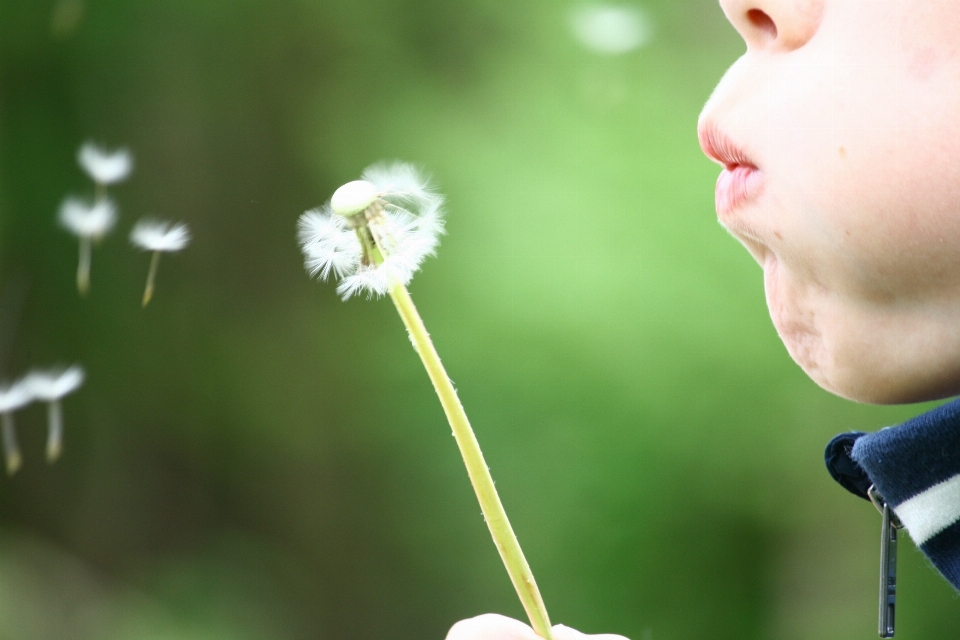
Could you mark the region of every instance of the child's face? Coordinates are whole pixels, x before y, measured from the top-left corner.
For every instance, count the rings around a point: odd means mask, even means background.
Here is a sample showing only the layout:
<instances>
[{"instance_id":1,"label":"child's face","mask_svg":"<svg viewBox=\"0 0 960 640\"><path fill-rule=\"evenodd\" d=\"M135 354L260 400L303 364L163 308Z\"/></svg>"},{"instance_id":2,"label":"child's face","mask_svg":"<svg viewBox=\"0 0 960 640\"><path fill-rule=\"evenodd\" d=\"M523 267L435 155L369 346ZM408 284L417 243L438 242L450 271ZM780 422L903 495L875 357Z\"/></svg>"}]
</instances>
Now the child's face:
<instances>
[{"instance_id":1,"label":"child's face","mask_svg":"<svg viewBox=\"0 0 960 640\"><path fill-rule=\"evenodd\" d=\"M767 302L774 323L791 356L818 384L837 394L857 400L882 403L916 401L960 394L960 0L719 0L725 13L747 43L747 51L727 72L704 109L699 122L703 150L726 167L718 182L717 206L720 222L745 245L764 270Z\"/></svg>"}]
</instances>

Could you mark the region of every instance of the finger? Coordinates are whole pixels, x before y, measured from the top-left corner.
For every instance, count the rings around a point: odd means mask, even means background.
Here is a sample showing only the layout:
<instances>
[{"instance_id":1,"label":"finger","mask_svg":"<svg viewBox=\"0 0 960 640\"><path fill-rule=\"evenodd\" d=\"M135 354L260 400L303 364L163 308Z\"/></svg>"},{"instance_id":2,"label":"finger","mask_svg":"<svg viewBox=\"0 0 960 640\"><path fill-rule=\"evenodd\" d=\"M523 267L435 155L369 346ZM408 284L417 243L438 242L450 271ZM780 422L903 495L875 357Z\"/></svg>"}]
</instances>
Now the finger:
<instances>
[{"instance_id":1,"label":"finger","mask_svg":"<svg viewBox=\"0 0 960 640\"><path fill-rule=\"evenodd\" d=\"M552 628L555 640L629 640L623 636L611 634L587 635L561 624L562 625L556 625Z\"/></svg>"},{"instance_id":2,"label":"finger","mask_svg":"<svg viewBox=\"0 0 960 640\"><path fill-rule=\"evenodd\" d=\"M516 620L497 614L486 614L458 622L449 631L446 640L540 640L530 627Z\"/></svg>"}]
</instances>

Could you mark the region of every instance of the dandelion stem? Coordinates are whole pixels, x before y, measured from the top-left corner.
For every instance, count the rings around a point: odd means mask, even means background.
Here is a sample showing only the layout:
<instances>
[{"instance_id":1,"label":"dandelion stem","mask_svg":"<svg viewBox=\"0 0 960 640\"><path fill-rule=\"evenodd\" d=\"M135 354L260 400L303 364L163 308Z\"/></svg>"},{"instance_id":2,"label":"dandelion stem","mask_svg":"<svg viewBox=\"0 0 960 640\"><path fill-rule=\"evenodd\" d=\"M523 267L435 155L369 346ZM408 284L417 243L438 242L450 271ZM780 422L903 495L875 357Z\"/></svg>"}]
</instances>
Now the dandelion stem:
<instances>
[{"instance_id":1,"label":"dandelion stem","mask_svg":"<svg viewBox=\"0 0 960 640\"><path fill-rule=\"evenodd\" d=\"M2 413L2 437L6 468L8 475L13 475L20 468L22 460L20 449L17 440L15 428L12 413L8 411Z\"/></svg>"},{"instance_id":2,"label":"dandelion stem","mask_svg":"<svg viewBox=\"0 0 960 640\"><path fill-rule=\"evenodd\" d=\"M48 437L46 449L46 455L49 463L55 462L60 456L62 449L62 441L63 429L62 410L61 405L59 400L53 400L48 403Z\"/></svg>"},{"instance_id":3,"label":"dandelion stem","mask_svg":"<svg viewBox=\"0 0 960 640\"><path fill-rule=\"evenodd\" d=\"M152 255L151 261L147 277L146 285L141 306L145 307L150 301L152 297L154 289L154 284L160 256L160 251L154 251Z\"/></svg>"},{"instance_id":4,"label":"dandelion stem","mask_svg":"<svg viewBox=\"0 0 960 640\"><path fill-rule=\"evenodd\" d=\"M78 290L81 295L85 295L88 293L90 284L90 276L92 245L92 240L90 236L85 235L81 235L79 239L79 258L77 276L77 284Z\"/></svg>"},{"instance_id":5,"label":"dandelion stem","mask_svg":"<svg viewBox=\"0 0 960 640\"><path fill-rule=\"evenodd\" d=\"M107 188L105 184L96 181L95 186L95 201L100 202L106 199L107 195Z\"/></svg>"},{"instance_id":6,"label":"dandelion stem","mask_svg":"<svg viewBox=\"0 0 960 640\"><path fill-rule=\"evenodd\" d=\"M477 440L453 385L444 368L420 316L404 284L394 283L389 292L433 384L451 426L489 529L510 577L536 633L546 640L552 640L551 628L547 612L531 571L500 500Z\"/></svg>"}]
</instances>

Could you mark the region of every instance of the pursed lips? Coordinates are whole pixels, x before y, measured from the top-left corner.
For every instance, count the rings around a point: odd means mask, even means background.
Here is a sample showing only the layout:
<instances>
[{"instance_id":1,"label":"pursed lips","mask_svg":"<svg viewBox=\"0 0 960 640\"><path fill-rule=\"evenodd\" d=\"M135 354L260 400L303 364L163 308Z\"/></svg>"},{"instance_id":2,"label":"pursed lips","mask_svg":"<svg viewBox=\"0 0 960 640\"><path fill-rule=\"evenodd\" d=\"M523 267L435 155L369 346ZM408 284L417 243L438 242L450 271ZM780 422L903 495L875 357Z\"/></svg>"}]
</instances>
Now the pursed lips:
<instances>
[{"instance_id":1,"label":"pursed lips","mask_svg":"<svg viewBox=\"0 0 960 640\"><path fill-rule=\"evenodd\" d=\"M763 185L763 173L746 153L724 134L710 121L703 121L698 128L698 136L702 150L711 159L724 167L717 180L715 193L717 214L723 224L729 228L734 221L731 216L745 204L759 195Z\"/></svg>"}]
</instances>

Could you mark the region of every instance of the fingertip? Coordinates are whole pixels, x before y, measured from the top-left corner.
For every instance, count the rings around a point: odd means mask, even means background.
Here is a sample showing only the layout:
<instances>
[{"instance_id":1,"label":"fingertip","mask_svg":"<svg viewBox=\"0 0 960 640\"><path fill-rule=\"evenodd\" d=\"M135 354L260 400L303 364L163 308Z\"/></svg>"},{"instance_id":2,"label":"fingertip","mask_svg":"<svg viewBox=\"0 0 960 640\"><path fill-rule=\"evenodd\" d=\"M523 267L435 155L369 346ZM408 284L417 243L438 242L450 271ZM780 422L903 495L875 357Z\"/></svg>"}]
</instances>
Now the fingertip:
<instances>
[{"instance_id":1,"label":"fingertip","mask_svg":"<svg viewBox=\"0 0 960 640\"><path fill-rule=\"evenodd\" d=\"M484 614L455 623L446 636L446 640L540 640L529 626L516 620L497 614Z\"/></svg>"},{"instance_id":2,"label":"fingertip","mask_svg":"<svg viewBox=\"0 0 960 640\"><path fill-rule=\"evenodd\" d=\"M621 635L610 634L588 635L566 626L567 625L558 624L553 627L554 640L629 640Z\"/></svg>"},{"instance_id":3,"label":"fingertip","mask_svg":"<svg viewBox=\"0 0 960 640\"><path fill-rule=\"evenodd\" d=\"M553 625L552 629L555 640L581 640L586 637L584 634L563 624Z\"/></svg>"}]
</instances>

